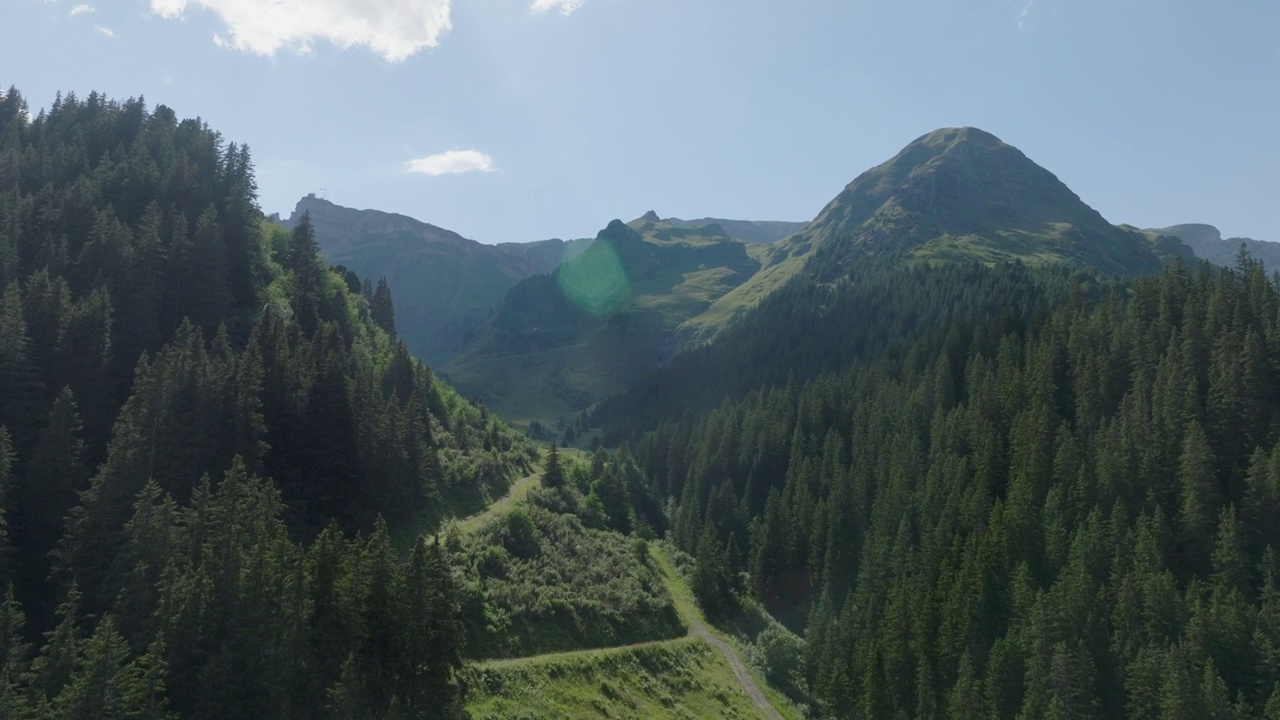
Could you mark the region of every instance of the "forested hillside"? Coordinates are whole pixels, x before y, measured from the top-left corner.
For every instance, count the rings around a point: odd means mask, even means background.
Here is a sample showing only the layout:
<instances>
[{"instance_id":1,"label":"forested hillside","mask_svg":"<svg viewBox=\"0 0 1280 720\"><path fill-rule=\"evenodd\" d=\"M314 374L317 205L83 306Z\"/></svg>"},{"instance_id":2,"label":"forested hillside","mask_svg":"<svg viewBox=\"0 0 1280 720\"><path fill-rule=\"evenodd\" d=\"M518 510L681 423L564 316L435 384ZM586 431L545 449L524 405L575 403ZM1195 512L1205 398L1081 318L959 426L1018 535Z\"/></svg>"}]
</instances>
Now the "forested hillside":
<instances>
[{"instance_id":1,"label":"forested hillside","mask_svg":"<svg viewBox=\"0 0 1280 720\"><path fill-rule=\"evenodd\" d=\"M514 470L530 460L532 449L487 412L463 401L397 342L389 298L364 295L357 277L319 261L313 231L305 217L291 233L269 226L259 210L249 149L224 140L199 120L180 120L168 107L67 95L31 119L22 96L12 89L0 99L0 505L1 581L11 589L0 607L0 714L6 717L207 718L444 716L454 713L463 640L453 579L438 545L418 541L403 563L396 548L408 548L415 533L504 489Z\"/></svg>"},{"instance_id":2,"label":"forested hillside","mask_svg":"<svg viewBox=\"0 0 1280 720\"><path fill-rule=\"evenodd\" d=\"M792 293L789 318L782 303L764 308L756 332L788 349L773 363L751 350L745 329L737 338L743 369L687 412L657 396L649 418L666 418L635 450L656 495L673 497L671 536L699 560L695 588L705 606L733 618L737 572L747 573L745 591L805 636L801 683L827 716L845 718L1280 718L1280 600L1276 547L1280 541L1280 284L1246 256L1235 271L1173 263L1159 276L1116 284L1089 275L1016 266L866 270L828 290ZM786 323L809 323L793 333L782 332Z\"/></svg>"}]
</instances>

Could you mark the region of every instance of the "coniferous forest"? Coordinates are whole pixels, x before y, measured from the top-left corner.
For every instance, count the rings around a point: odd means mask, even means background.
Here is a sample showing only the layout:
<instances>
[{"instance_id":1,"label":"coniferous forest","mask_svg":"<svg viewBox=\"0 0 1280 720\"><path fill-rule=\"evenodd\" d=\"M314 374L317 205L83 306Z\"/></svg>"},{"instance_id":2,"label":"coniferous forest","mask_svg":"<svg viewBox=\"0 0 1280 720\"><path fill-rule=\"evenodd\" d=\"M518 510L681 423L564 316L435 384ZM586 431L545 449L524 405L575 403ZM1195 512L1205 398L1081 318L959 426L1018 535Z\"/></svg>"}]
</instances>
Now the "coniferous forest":
<instances>
[{"instance_id":1,"label":"coniferous forest","mask_svg":"<svg viewBox=\"0 0 1280 720\"><path fill-rule=\"evenodd\" d=\"M1020 266L904 267L869 262L818 288L796 286L763 304L751 333L744 328L650 379L649 392L632 392L599 409L596 420L619 437L632 437L655 494L673 497L671 537L699 561L701 602L731 621L746 596L759 602L806 639L797 661L800 689L826 716L844 718L1280 718L1280 366L1280 279L1242 253L1235 270L1173 263L1160 275L1121 283L1061 269L1031 270ZM753 342L772 333L789 339L770 360ZM696 400L686 409L662 401L683 394ZM636 434L650 418L663 418L652 433Z\"/></svg>"},{"instance_id":2,"label":"coniferous forest","mask_svg":"<svg viewBox=\"0 0 1280 720\"><path fill-rule=\"evenodd\" d=\"M314 718L449 717L461 713L459 679L464 640L457 589L439 542L411 538L500 490L532 457L530 445L481 408L467 403L418 363L396 339L390 290L322 262L308 221L288 232L266 222L258 208L251 155L198 120L180 120L168 107L66 94L32 118L16 89L0 98L0 566L0 716L8 718Z\"/></svg>"}]
</instances>

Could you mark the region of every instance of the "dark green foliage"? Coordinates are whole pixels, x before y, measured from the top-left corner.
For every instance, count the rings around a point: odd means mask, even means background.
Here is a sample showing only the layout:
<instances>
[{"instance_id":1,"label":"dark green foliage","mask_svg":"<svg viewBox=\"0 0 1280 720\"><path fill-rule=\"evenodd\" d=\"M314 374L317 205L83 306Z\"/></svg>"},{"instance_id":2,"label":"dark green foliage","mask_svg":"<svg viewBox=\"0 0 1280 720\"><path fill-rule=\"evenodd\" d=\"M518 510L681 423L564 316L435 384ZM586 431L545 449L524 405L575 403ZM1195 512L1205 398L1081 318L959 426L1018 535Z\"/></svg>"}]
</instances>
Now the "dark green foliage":
<instances>
[{"instance_id":1,"label":"dark green foliage","mask_svg":"<svg viewBox=\"0 0 1280 720\"><path fill-rule=\"evenodd\" d=\"M34 120L14 123L8 112L23 101L14 90L0 98L0 579L12 590L0 607L0 716L22 718L321 718L329 696L346 698L372 717L454 717L462 702L458 680L464 641L458 592L438 548L419 546L407 564L401 557L415 533L497 491L532 459L532 445L442 384L394 340L389 306L376 310L343 273L325 267L306 222L289 234L268 224L257 207L251 156L198 121L179 121L169 108L67 95Z\"/></svg>"},{"instance_id":2,"label":"dark green foliage","mask_svg":"<svg viewBox=\"0 0 1280 720\"><path fill-rule=\"evenodd\" d=\"M1280 443L1280 284L1246 258L1235 271L1172 264L1162 275L1119 285L1085 275L1016 267L897 269L870 263L826 287L790 289L707 350L672 364L670 375L653 378L651 398L637 392L600 411L610 433L645 428L645 418L665 418L636 447L652 490L671 499L672 539L698 559L693 587L709 611L735 598L724 579L746 570L749 591L806 639L803 678L829 717L1134 718L1261 717L1274 710L1280 652L1275 583ZM666 393L687 391L693 406L666 405ZM685 382L701 371L708 388ZM748 549L734 561L729 543Z\"/></svg>"},{"instance_id":3,"label":"dark green foliage","mask_svg":"<svg viewBox=\"0 0 1280 720\"><path fill-rule=\"evenodd\" d=\"M565 475L555 443L553 442L550 447L545 461L542 482L543 487L550 488L557 488L562 487L565 483Z\"/></svg>"},{"instance_id":4,"label":"dark green foliage","mask_svg":"<svg viewBox=\"0 0 1280 720\"><path fill-rule=\"evenodd\" d=\"M532 490L528 502L462 540L466 547L458 562L462 562L467 584L462 590L468 634L467 650L474 657L516 657L552 652L620 645L679 636L685 632L657 570L648 560L647 545L641 558L631 540L617 533L587 526L586 503L574 488Z\"/></svg>"},{"instance_id":5,"label":"dark green foliage","mask_svg":"<svg viewBox=\"0 0 1280 720\"><path fill-rule=\"evenodd\" d=\"M390 288L385 276L379 278L377 287L370 301L370 311L373 322L394 338L396 334L394 306Z\"/></svg>"},{"instance_id":6,"label":"dark green foliage","mask_svg":"<svg viewBox=\"0 0 1280 720\"><path fill-rule=\"evenodd\" d=\"M695 559L696 563L690 586L700 605L713 617L721 616L730 610L734 601L732 593L731 576L733 569L730 565L727 551L720 541L712 524L708 523L704 527L702 534L697 545Z\"/></svg>"}]
</instances>

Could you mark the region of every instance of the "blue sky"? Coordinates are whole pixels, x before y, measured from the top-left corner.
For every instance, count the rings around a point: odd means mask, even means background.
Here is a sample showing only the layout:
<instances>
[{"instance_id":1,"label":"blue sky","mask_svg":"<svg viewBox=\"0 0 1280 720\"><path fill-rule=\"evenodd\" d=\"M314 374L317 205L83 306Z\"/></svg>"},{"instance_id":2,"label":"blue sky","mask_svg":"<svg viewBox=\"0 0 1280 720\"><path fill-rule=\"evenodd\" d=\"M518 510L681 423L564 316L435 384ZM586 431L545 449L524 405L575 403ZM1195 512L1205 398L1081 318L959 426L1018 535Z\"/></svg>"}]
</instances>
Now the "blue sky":
<instances>
[{"instance_id":1,"label":"blue sky","mask_svg":"<svg viewBox=\"0 0 1280 720\"><path fill-rule=\"evenodd\" d=\"M861 171L888 158L909 141L939 126L974 125L994 133L1052 171L1111 221L1147 226L1206 221L1231 234L1280 241L1280 4L1271 0L789 0L177 0L0 0L0 85L16 85L35 109L49 104L58 90L144 97L173 107L180 117L201 116L230 140L251 145L264 211L287 213L302 194L324 190L335 203L405 213L486 242L592 236L612 218L635 218L651 207L664 216L807 220Z\"/></svg>"}]
</instances>

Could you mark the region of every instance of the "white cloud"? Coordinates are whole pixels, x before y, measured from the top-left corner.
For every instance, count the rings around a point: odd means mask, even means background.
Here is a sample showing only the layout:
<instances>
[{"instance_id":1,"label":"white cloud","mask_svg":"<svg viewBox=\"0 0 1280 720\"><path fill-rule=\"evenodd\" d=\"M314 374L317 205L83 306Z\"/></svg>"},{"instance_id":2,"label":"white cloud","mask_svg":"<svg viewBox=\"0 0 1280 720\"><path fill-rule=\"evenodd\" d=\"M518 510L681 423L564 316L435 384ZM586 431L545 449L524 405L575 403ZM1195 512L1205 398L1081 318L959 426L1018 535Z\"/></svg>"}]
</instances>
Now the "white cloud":
<instances>
[{"instance_id":1,"label":"white cloud","mask_svg":"<svg viewBox=\"0 0 1280 720\"><path fill-rule=\"evenodd\" d=\"M474 150L455 150L411 160L406 164L409 172L438 176L448 174L457 174L475 172L490 172L494 170L492 157L482 152Z\"/></svg>"},{"instance_id":2,"label":"white cloud","mask_svg":"<svg viewBox=\"0 0 1280 720\"><path fill-rule=\"evenodd\" d=\"M568 15L581 7L584 0L533 0L532 9L536 12L546 12L557 9L564 15Z\"/></svg>"},{"instance_id":3,"label":"white cloud","mask_svg":"<svg viewBox=\"0 0 1280 720\"><path fill-rule=\"evenodd\" d=\"M203 8L215 13L226 26L226 34L215 35L215 42L238 50L269 56L283 47L308 52L315 41L326 41L345 49L357 46L365 46L391 63L403 61L425 48L437 47L441 36L451 29L450 0L235 0L149 0L152 12L170 19L181 17L188 6Z\"/></svg>"},{"instance_id":4,"label":"white cloud","mask_svg":"<svg viewBox=\"0 0 1280 720\"><path fill-rule=\"evenodd\" d=\"M101 26L95 26L95 30L99 33L109 38L113 38L116 34L109 28Z\"/></svg>"},{"instance_id":5,"label":"white cloud","mask_svg":"<svg viewBox=\"0 0 1280 720\"><path fill-rule=\"evenodd\" d=\"M1017 23L1020 30L1023 28L1032 10L1036 0L1028 0L1019 15Z\"/></svg>"},{"instance_id":6,"label":"white cloud","mask_svg":"<svg viewBox=\"0 0 1280 720\"><path fill-rule=\"evenodd\" d=\"M96 8L87 4L78 4L71 9L69 15L73 17L82 14L95 12Z\"/></svg>"}]
</instances>

